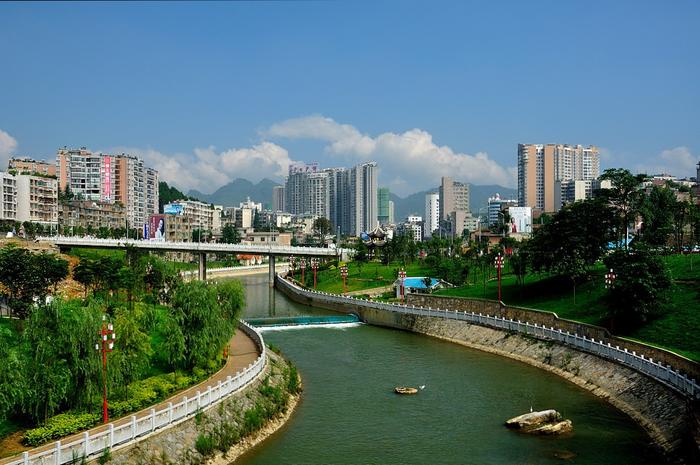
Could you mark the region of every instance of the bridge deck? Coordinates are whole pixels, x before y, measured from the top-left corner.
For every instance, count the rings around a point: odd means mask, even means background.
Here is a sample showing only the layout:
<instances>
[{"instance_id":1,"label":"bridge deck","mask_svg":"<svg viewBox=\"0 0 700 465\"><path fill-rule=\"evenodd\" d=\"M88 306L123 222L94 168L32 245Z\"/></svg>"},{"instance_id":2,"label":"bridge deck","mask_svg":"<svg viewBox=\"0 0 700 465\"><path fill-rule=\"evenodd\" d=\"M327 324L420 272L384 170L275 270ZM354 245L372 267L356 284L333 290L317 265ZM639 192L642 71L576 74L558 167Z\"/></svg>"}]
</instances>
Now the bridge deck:
<instances>
[{"instance_id":1,"label":"bridge deck","mask_svg":"<svg viewBox=\"0 0 700 465\"><path fill-rule=\"evenodd\" d=\"M67 237L59 236L55 237L41 237L37 240L51 242L60 247L109 248L124 248L128 246L146 250L176 251L196 253L238 253L283 256L305 256L334 257L341 254L344 250L331 248L270 245L256 244L232 244L162 241L123 239L102 239Z\"/></svg>"}]
</instances>

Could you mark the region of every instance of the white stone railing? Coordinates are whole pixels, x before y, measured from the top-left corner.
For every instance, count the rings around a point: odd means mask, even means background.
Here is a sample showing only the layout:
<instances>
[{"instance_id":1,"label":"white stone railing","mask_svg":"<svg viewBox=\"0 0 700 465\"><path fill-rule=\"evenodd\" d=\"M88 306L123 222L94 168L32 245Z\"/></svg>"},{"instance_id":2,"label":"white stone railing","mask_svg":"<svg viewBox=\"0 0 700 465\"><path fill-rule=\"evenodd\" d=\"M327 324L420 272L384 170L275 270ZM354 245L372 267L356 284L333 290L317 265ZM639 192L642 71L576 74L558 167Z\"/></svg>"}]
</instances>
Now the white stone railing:
<instances>
[{"instance_id":1,"label":"white stone railing","mask_svg":"<svg viewBox=\"0 0 700 465\"><path fill-rule=\"evenodd\" d=\"M651 377L667 385L684 395L696 399L700 399L700 386L695 379L691 379L685 374L669 365L664 365L651 358L619 346L590 338L551 327L473 312L444 309L378 302L347 296L326 293L302 288L278 275L276 283L297 294L322 302L337 304L350 304L355 306L406 314L465 321L469 323L515 332L538 338L556 341L619 363Z\"/></svg>"},{"instance_id":2,"label":"white stone railing","mask_svg":"<svg viewBox=\"0 0 700 465\"><path fill-rule=\"evenodd\" d=\"M267 353L262 335L244 321L240 321L239 328L252 338L257 346L260 354L256 360L241 372L234 376L230 376L214 385L210 384L201 390L196 392L196 396L191 398L184 397L182 401L175 404L169 403L167 407L160 410L151 409L149 414L140 418L132 414L129 422L116 426L112 423L107 425L107 430L95 433L84 432L81 438L64 444L59 439L48 449L44 446L33 451L24 452L20 458L7 462L0 461L6 465L60 465L73 462L77 459L95 457L107 449L121 448L139 441L156 431L165 429L192 417L199 411L208 409L234 393L246 387L262 373L267 363Z\"/></svg>"}]
</instances>

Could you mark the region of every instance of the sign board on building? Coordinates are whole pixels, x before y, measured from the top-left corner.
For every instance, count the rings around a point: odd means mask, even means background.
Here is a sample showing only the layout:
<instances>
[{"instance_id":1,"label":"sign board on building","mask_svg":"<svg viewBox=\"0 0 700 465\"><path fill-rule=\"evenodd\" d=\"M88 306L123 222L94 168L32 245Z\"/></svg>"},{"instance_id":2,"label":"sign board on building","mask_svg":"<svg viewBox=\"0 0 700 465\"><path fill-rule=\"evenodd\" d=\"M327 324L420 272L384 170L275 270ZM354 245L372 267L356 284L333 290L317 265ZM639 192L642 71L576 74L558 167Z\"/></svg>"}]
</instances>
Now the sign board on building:
<instances>
[{"instance_id":1,"label":"sign board on building","mask_svg":"<svg viewBox=\"0 0 700 465\"><path fill-rule=\"evenodd\" d=\"M110 201L111 199L112 182L111 175L111 156L104 156L103 159L104 173L103 180L103 184L102 201Z\"/></svg>"},{"instance_id":2,"label":"sign board on building","mask_svg":"<svg viewBox=\"0 0 700 465\"><path fill-rule=\"evenodd\" d=\"M523 233L528 234L532 233L532 207L509 207L508 212L511 218L510 231L512 233Z\"/></svg>"},{"instance_id":3,"label":"sign board on building","mask_svg":"<svg viewBox=\"0 0 700 465\"><path fill-rule=\"evenodd\" d=\"M301 163L293 164L289 166L289 174L306 173L314 173L318 172L318 162L314 162L310 164Z\"/></svg>"},{"instance_id":4,"label":"sign board on building","mask_svg":"<svg viewBox=\"0 0 700 465\"><path fill-rule=\"evenodd\" d=\"M183 205L179 204L166 204L164 207L164 214L178 215L182 215L184 214L184 210Z\"/></svg>"},{"instance_id":5,"label":"sign board on building","mask_svg":"<svg viewBox=\"0 0 700 465\"><path fill-rule=\"evenodd\" d=\"M152 240L161 241L166 241L166 217L163 215L151 215L149 219L148 229L148 238Z\"/></svg>"}]
</instances>

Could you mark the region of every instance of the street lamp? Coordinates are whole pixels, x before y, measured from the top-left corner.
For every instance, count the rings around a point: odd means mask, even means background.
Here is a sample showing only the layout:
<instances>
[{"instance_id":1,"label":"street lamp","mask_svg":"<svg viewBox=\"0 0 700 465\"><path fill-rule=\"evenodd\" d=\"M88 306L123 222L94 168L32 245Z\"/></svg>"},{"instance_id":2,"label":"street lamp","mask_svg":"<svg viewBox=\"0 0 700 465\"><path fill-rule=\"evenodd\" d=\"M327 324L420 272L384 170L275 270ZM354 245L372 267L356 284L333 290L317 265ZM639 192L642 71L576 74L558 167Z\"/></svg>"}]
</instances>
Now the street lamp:
<instances>
[{"instance_id":1,"label":"street lamp","mask_svg":"<svg viewBox=\"0 0 700 465\"><path fill-rule=\"evenodd\" d=\"M498 298L499 304L501 301L501 270L503 266L504 262L504 258L500 253L495 257L494 261L494 265L497 269L498 273Z\"/></svg>"},{"instance_id":2,"label":"street lamp","mask_svg":"<svg viewBox=\"0 0 700 465\"><path fill-rule=\"evenodd\" d=\"M611 268L608 273L605 274L605 288L608 289L613 287L616 279L617 277L612 268Z\"/></svg>"},{"instance_id":3,"label":"street lamp","mask_svg":"<svg viewBox=\"0 0 700 465\"><path fill-rule=\"evenodd\" d=\"M289 258L289 262L292 276L292 279L294 279L294 274L295 260L294 256L290 256Z\"/></svg>"},{"instance_id":4,"label":"street lamp","mask_svg":"<svg viewBox=\"0 0 700 465\"><path fill-rule=\"evenodd\" d=\"M113 351L116 335L114 331L112 323L107 323L105 314L102 318L102 327L99 333L100 338L99 342L95 344L95 348L97 351L102 353L103 371L103 420L106 425L108 422L108 413L107 390L107 353Z\"/></svg>"},{"instance_id":5,"label":"street lamp","mask_svg":"<svg viewBox=\"0 0 700 465\"><path fill-rule=\"evenodd\" d=\"M346 281L348 274L348 269L346 265L342 265L340 268L340 272L343 280L343 294L346 294L347 290L346 289Z\"/></svg>"},{"instance_id":6,"label":"street lamp","mask_svg":"<svg viewBox=\"0 0 700 465\"><path fill-rule=\"evenodd\" d=\"M406 277L406 273L404 269L403 268L399 270L398 275L399 279L401 280L400 287L400 293L401 301L402 305L404 303L405 289L404 285L404 281Z\"/></svg>"},{"instance_id":7,"label":"street lamp","mask_svg":"<svg viewBox=\"0 0 700 465\"><path fill-rule=\"evenodd\" d=\"M319 259L317 258L312 258L311 261L311 266L313 270L314 276L314 282L313 286L315 290L316 289L317 283L317 271L319 263Z\"/></svg>"}]
</instances>

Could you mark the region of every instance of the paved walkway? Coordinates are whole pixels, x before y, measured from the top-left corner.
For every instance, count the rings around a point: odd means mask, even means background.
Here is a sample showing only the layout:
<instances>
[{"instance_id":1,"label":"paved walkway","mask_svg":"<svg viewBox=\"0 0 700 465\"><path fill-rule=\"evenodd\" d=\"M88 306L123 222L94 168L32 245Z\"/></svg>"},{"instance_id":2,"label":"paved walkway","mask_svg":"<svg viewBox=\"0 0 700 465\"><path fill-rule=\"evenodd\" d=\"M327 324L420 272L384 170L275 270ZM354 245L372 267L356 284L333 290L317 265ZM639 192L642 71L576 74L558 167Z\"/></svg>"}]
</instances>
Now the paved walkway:
<instances>
[{"instance_id":1,"label":"paved walkway","mask_svg":"<svg viewBox=\"0 0 700 465\"><path fill-rule=\"evenodd\" d=\"M170 402L174 404L181 402L186 395L190 400L196 396L196 391L205 392L208 385L216 386L218 381L225 381L228 376L233 376L246 368L258 358L259 352L253 340L239 328L229 343L229 357L224 367L205 381L173 396L156 405L126 416L111 423L117 426L129 423L133 414L138 418L149 416L152 408L157 411L166 408ZM61 439L62 444L67 444L82 439L83 431L71 436ZM34 449L27 448L26 450L42 451L55 448L55 442L53 441ZM108 425L101 425L89 430L91 435L108 429ZM20 458L20 454L0 460L0 465L9 463Z\"/></svg>"}]
</instances>

